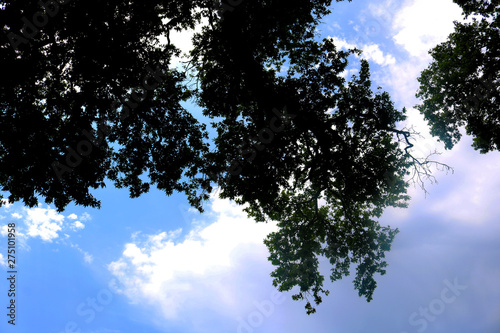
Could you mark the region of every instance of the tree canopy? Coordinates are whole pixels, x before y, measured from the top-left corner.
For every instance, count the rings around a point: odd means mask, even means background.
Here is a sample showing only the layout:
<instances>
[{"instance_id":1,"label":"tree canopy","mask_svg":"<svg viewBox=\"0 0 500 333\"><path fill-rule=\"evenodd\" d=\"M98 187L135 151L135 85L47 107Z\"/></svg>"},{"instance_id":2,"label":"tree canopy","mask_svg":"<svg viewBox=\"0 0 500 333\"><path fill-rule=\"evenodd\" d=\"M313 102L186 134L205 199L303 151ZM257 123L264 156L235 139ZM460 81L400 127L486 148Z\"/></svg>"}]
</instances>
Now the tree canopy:
<instances>
[{"instance_id":1,"label":"tree canopy","mask_svg":"<svg viewBox=\"0 0 500 333\"><path fill-rule=\"evenodd\" d=\"M460 127L465 126L466 132L474 137L473 147L483 153L500 149L500 22L499 18L500 4L498 0L489 1L455 0L462 8L465 16L470 18L470 22L466 23L455 22L455 31L449 36L447 41L438 45L430 51L433 61L421 74L419 79L420 87L417 96L423 100L417 107L431 126L431 133L439 138L445 145L446 149L450 149L461 139Z\"/></svg>"},{"instance_id":2,"label":"tree canopy","mask_svg":"<svg viewBox=\"0 0 500 333\"><path fill-rule=\"evenodd\" d=\"M62 210L70 203L99 208L99 201L89 191L104 186L107 178L118 187L129 189L131 197L137 197L154 186L169 195L175 191L186 193L190 203L201 211L213 188L218 186L220 196L247 205L247 213L259 222L277 220L280 228L265 240L274 266L274 285L281 291L295 290L294 299L306 299L307 313L312 313L326 291L323 286L324 278L318 269L320 255L328 258L332 266L330 279L334 281L348 275L351 264L358 264L353 286L370 302L376 286L374 274L385 274L385 256L398 230L379 225L378 219L387 206L405 207L407 201L405 176L413 170L418 175L426 172L426 161L416 159L409 152L411 131L397 128L397 123L405 119L405 110L397 110L386 92L372 89L368 63L362 59L359 74L348 81L342 75L348 64L348 57L360 51L339 51L330 39L318 40L314 31L320 19L330 12L331 0L230 1L222 4L208 0L170 1L67 1L39 4L8 0L0 15L2 26L0 57L4 70L0 90L0 184L11 202L22 200L26 206L35 206L40 198ZM193 27L204 19L208 24L194 37L194 48L185 69L168 67L180 50L170 42L169 32ZM184 108L180 102L194 100L211 120L217 134L211 148L206 126ZM158 42L161 35L167 36L167 44Z\"/></svg>"}]
</instances>

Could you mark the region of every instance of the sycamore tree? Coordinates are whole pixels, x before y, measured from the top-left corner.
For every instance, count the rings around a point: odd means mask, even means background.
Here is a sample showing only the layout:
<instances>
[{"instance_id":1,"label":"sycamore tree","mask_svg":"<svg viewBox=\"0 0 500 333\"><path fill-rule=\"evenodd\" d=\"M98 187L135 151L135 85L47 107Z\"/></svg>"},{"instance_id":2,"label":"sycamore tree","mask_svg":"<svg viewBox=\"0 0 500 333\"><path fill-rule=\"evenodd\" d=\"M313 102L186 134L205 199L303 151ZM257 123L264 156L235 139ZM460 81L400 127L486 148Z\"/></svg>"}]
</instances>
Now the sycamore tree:
<instances>
[{"instance_id":1,"label":"sycamore tree","mask_svg":"<svg viewBox=\"0 0 500 333\"><path fill-rule=\"evenodd\" d=\"M8 201L20 201L33 208L41 198L61 211L70 203L99 208L100 202L89 191L104 186L107 179L120 188L129 188L131 198L139 196L154 186L169 195L175 191L184 192L192 205L202 211L204 202L216 186L221 197L236 200L257 222L278 221L279 230L265 239L273 266L274 285L281 291L295 290L294 299L305 299L307 313L312 313L328 291L323 287L324 277L318 270L319 256L329 258L332 282L348 275L351 264L356 264L355 289L370 302L376 286L375 274L385 274L385 256L398 230L379 225L378 219L387 206L404 207L407 201L408 174L417 178L428 175L430 161L417 159L411 155L412 131L398 128L398 122L405 119L405 110L396 110L387 92L372 89L368 63L362 60L358 74L347 81L342 75L352 54L359 54L359 50L339 51L330 39L318 40L314 33L320 19L331 12L331 0L231 1L220 3L211 0L167 1L60 1L42 2L5 1L0 13L2 28L0 54L3 72L0 87L0 183ZM194 38L194 47L184 68L170 66L180 51L170 40L170 32L196 27L202 20L207 24ZM195 101L211 121L217 135L210 139L205 125L180 104L184 101ZM166 42L160 43L159 36L165 36Z\"/></svg>"},{"instance_id":2,"label":"sycamore tree","mask_svg":"<svg viewBox=\"0 0 500 333\"><path fill-rule=\"evenodd\" d=\"M417 107L428 121L431 128L431 133L439 138L445 145L446 149L450 149L461 139L460 127L465 125L466 133L473 136L473 147L483 153L500 149L500 21L499 17L500 9L500 0L454 0L462 7L465 18L469 18L468 23L461 23L455 22L455 30L444 43L438 45L429 52L433 60L427 69L423 71L419 79L420 87L417 96L423 100Z\"/></svg>"}]
</instances>

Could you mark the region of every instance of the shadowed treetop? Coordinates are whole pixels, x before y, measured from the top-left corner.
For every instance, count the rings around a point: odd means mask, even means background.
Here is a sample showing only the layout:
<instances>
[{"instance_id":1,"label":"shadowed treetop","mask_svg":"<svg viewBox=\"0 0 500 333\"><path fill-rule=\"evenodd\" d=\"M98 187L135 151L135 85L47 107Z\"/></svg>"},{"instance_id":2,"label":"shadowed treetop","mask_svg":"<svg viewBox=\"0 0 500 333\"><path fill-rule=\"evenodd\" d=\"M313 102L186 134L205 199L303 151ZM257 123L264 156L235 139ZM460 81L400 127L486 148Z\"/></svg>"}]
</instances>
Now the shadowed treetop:
<instances>
[{"instance_id":1,"label":"shadowed treetop","mask_svg":"<svg viewBox=\"0 0 500 333\"><path fill-rule=\"evenodd\" d=\"M500 149L500 22L499 18L500 8L500 1L454 0L464 11L464 15L471 20L467 23L461 23L455 22L455 31L449 36L447 41L438 45L429 52L434 61L421 74L419 79L420 87L417 95L423 102L417 106L431 127L431 133L439 138L445 145L446 149L450 149L461 139L460 127L465 126L467 134L473 136L473 147L483 153Z\"/></svg>"},{"instance_id":2,"label":"shadowed treetop","mask_svg":"<svg viewBox=\"0 0 500 333\"><path fill-rule=\"evenodd\" d=\"M4 22L0 43L0 59L3 70L0 90L0 183L10 202L23 201L26 206L35 206L40 198L62 210L70 203L99 208L99 202L89 191L104 186L107 178L118 187L128 188L132 197L137 197L154 185L168 195L175 191L184 192L192 205L200 210L216 185L220 195L246 205L247 212L257 221L278 220L279 230L266 238L271 262L275 265L274 284L282 291L295 289L294 299L307 299L306 308L310 314L328 291L323 288L324 277L318 271L318 256L326 256L332 265L330 280L334 281L348 275L351 263L358 264L354 284L360 295L371 301L376 285L374 274L385 274L384 256L398 230L381 226L377 220L387 206L405 206L408 199L404 177L413 170L418 178L428 176L429 160L418 160L409 153L412 132L397 128L397 123L405 119L404 110L396 110L387 92L372 90L368 63L362 59L359 74L348 81L341 75L348 65L348 57L360 51L339 51L330 39L318 40L314 31L320 19L330 12L331 1L241 1L235 6L224 5L222 11L210 0L183 1L73 1L43 10L37 4L20 1L6 1L5 9L0 10L0 21ZM179 51L170 41L160 45L158 36L195 26L202 18L209 23L194 37L194 48L185 67L168 68ZM188 100L195 101L212 120L216 133L211 150L206 127L180 104ZM47 22L38 29L31 19L40 12L47 16Z\"/></svg>"}]
</instances>

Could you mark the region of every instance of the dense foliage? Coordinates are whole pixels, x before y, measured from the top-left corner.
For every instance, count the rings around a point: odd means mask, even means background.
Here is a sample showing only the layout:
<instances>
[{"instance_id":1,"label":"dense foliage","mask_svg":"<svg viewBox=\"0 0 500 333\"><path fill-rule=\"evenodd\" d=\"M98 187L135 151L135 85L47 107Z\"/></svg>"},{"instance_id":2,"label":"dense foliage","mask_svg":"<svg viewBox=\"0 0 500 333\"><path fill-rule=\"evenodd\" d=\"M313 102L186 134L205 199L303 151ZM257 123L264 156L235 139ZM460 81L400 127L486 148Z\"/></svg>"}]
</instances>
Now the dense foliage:
<instances>
[{"instance_id":1,"label":"dense foliage","mask_svg":"<svg viewBox=\"0 0 500 333\"><path fill-rule=\"evenodd\" d=\"M500 22L499 18L500 4L498 0L489 1L455 0L464 10L464 16L471 18L469 23L455 23L455 31L449 36L447 41L437 46L429 52L434 59L427 69L423 71L419 80L421 86L416 96L422 98L422 104L417 107L425 117L431 127L431 133L443 141L447 149L451 149L461 137L460 127L465 126L466 132L474 137L473 147L483 153L500 149Z\"/></svg>"},{"instance_id":2,"label":"dense foliage","mask_svg":"<svg viewBox=\"0 0 500 333\"><path fill-rule=\"evenodd\" d=\"M387 93L372 90L368 62L362 61L358 76L346 81L342 75L348 64L348 57L360 51L339 51L330 39L317 40L314 31L320 19L330 12L331 1L280 0L264 1L232 1L216 6L213 1L72 1L52 2L42 10L38 4L8 0L0 15L3 26L0 45L0 60L4 68L0 88L0 184L11 202L22 200L27 206L35 206L39 197L63 210L68 203L98 207L100 202L90 194L90 189L103 187L108 178L117 186L129 188L132 197L140 196L153 185L169 194L175 191L185 192L191 204L201 210L203 202L216 185L220 195L246 205L248 213L258 221L278 220L280 229L266 238L271 260L277 268L272 274L276 286L282 291L296 289L294 299L307 299L307 313L315 312L308 295L316 305L321 302L324 278L318 270L318 256L327 256L332 266L331 281L347 276L351 263L358 264L354 284L360 295L371 300L376 285L374 273L385 274L384 253L389 250L397 230L381 226L377 220L387 206L405 206L407 183L403 180L412 167L418 173L427 162L414 159L408 150L411 132L395 128L405 117L403 111L396 110ZM196 36L187 69L168 67L179 50L170 42L169 31L194 27L203 18L208 24ZM182 101L195 100L212 120L217 134L210 149L206 127L180 105ZM167 43L159 44L159 35L167 35ZM195 84L189 84L188 75L194 75Z\"/></svg>"}]
</instances>

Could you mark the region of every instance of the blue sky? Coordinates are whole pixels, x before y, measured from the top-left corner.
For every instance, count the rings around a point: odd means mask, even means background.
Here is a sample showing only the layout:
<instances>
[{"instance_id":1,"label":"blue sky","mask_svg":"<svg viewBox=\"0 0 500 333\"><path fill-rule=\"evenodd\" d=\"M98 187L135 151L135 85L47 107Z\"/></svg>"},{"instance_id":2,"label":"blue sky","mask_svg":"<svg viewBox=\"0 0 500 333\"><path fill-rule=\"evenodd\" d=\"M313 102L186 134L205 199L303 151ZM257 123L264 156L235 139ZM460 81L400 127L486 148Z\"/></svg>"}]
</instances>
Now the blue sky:
<instances>
[{"instance_id":1,"label":"blue sky","mask_svg":"<svg viewBox=\"0 0 500 333\"><path fill-rule=\"evenodd\" d=\"M155 190L137 199L129 199L127 191L110 187L94 192L102 202L101 210L70 206L62 215L46 204L30 210L16 203L0 209L0 266L7 277L5 261L7 249L6 224L15 222L17 226L17 308L16 327L7 324L8 280L0 278L0 303L3 309L0 332L84 333L181 332L329 332L376 332L411 333L415 332L496 333L500 332L500 191L500 152L481 155L470 147L471 139L466 136L452 151L445 151L441 144L429 136L423 118L411 107L418 103L414 96L417 86L416 78L429 62L427 50L445 39L452 30L452 21L460 18L460 9L449 0L359 1L335 3L333 13L324 19L319 29L320 36L333 38L339 47L356 46L365 50L363 56L369 60L374 83L390 93L398 108L409 108L408 124L413 124L425 136L416 144L414 153L423 155L435 149L444 152L438 159L454 167L454 174L436 171L437 184L426 183L427 195L418 187L409 189L412 199L408 209L388 209L380 220L381 224L396 227L400 230L387 257L389 265L386 275L377 277L378 286L369 304L353 288L351 277L327 286L331 292L314 315L306 315L303 303L291 301L291 293L276 294L269 275L273 268L267 260L267 251L261 240L276 227L272 224L257 224L247 218L236 204L213 196L202 215L190 209L183 195L166 196ZM189 33L185 32L172 37L187 49ZM353 65L345 75L355 74L358 60L353 58ZM328 276L328 265L323 261L321 270Z\"/></svg>"}]
</instances>

